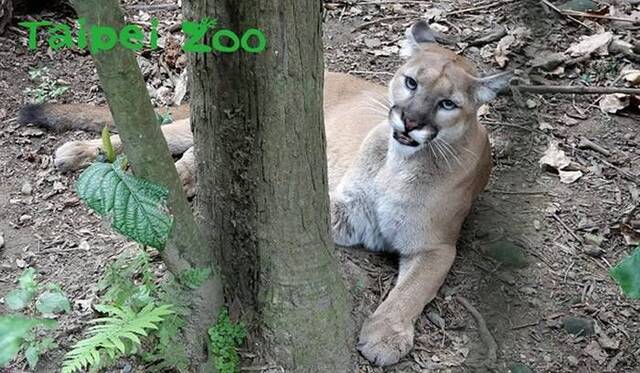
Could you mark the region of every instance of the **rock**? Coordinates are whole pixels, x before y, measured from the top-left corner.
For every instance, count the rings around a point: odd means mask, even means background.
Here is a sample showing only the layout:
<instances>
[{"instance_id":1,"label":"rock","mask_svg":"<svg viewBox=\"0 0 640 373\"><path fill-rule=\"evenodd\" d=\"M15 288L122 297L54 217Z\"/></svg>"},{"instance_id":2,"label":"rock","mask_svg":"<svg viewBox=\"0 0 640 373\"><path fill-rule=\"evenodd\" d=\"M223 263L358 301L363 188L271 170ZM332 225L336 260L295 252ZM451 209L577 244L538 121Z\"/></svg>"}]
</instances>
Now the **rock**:
<instances>
[{"instance_id":1,"label":"rock","mask_svg":"<svg viewBox=\"0 0 640 373\"><path fill-rule=\"evenodd\" d=\"M589 10L597 10L599 5L590 0L570 0L558 6L560 9L567 10L571 10L581 12L585 12Z\"/></svg>"},{"instance_id":2,"label":"rock","mask_svg":"<svg viewBox=\"0 0 640 373\"><path fill-rule=\"evenodd\" d=\"M4 236L2 232L0 232L0 249L4 247L5 239L4 241Z\"/></svg>"},{"instance_id":3,"label":"rock","mask_svg":"<svg viewBox=\"0 0 640 373\"><path fill-rule=\"evenodd\" d=\"M90 250L90 246L88 242L86 240L82 240L79 245L79 249L86 251L88 251Z\"/></svg>"},{"instance_id":4,"label":"rock","mask_svg":"<svg viewBox=\"0 0 640 373\"><path fill-rule=\"evenodd\" d=\"M572 367L576 367L578 364L579 363L578 358L572 355L570 355L566 357L566 358L568 365Z\"/></svg>"},{"instance_id":5,"label":"rock","mask_svg":"<svg viewBox=\"0 0 640 373\"><path fill-rule=\"evenodd\" d=\"M569 333L578 336L590 336L594 334L594 323L592 319L578 318L568 317L563 319L561 323L562 328Z\"/></svg>"},{"instance_id":6,"label":"rock","mask_svg":"<svg viewBox=\"0 0 640 373\"><path fill-rule=\"evenodd\" d=\"M445 320L438 313L434 311L429 311L426 316L429 320L440 329L444 329L445 327Z\"/></svg>"},{"instance_id":7,"label":"rock","mask_svg":"<svg viewBox=\"0 0 640 373\"><path fill-rule=\"evenodd\" d=\"M514 373L533 373L533 370L523 363L518 362L516 363L512 363L509 367L509 372Z\"/></svg>"},{"instance_id":8,"label":"rock","mask_svg":"<svg viewBox=\"0 0 640 373\"><path fill-rule=\"evenodd\" d=\"M379 38L365 38L364 40L364 44L369 48L375 48L379 47L382 43Z\"/></svg>"},{"instance_id":9,"label":"rock","mask_svg":"<svg viewBox=\"0 0 640 373\"><path fill-rule=\"evenodd\" d=\"M584 253L590 256L597 258L601 257L604 253L605 251L601 248L599 246L587 244L588 245L584 245L582 249Z\"/></svg>"},{"instance_id":10,"label":"rock","mask_svg":"<svg viewBox=\"0 0 640 373\"><path fill-rule=\"evenodd\" d=\"M526 102L526 104L527 108L532 109L536 108L538 105L538 104L535 100L531 99L527 99Z\"/></svg>"},{"instance_id":11,"label":"rock","mask_svg":"<svg viewBox=\"0 0 640 373\"><path fill-rule=\"evenodd\" d=\"M567 59L566 54L560 52L556 53L551 53L548 51L544 51L537 55L531 62L532 68L541 68L548 71L552 71L564 63Z\"/></svg>"},{"instance_id":12,"label":"rock","mask_svg":"<svg viewBox=\"0 0 640 373\"><path fill-rule=\"evenodd\" d=\"M21 190L21 194L26 195L31 195L33 191L32 185L28 182L25 182L22 186Z\"/></svg>"},{"instance_id":13,"label":"rock","mask_svg":"<svg viewBox=\"0 0 640 373\"><path fill-rule=\"evenodd\" d=\"M20 216L19 221L20 223L24 223L32 220L32 216L27 214L23 214L25 215Z\"/></svg>"},{"instance_id":14,"label":"rock","mask_svg":"<svg viewBox=\"0 0 640 373\"><path fill-rule=\"evenodd\" d=\"M519 289L523 294L530 295L534 295L536 292L536 290L530 287L526 287L526 286Z\"/></svg>"},{"instance_id":15,"label":"rock","mask_svg":"<svg viewBox=\"0 0 640 373\"><path fill-rule=\"evenodd\" d=\"M489 256L495 259L507 267L518 268L525 268L528 264L525 251L522 247L513 242L506 240L500 240L487 244L483 245L482 250Z\"/></svg>"}]
</instances>

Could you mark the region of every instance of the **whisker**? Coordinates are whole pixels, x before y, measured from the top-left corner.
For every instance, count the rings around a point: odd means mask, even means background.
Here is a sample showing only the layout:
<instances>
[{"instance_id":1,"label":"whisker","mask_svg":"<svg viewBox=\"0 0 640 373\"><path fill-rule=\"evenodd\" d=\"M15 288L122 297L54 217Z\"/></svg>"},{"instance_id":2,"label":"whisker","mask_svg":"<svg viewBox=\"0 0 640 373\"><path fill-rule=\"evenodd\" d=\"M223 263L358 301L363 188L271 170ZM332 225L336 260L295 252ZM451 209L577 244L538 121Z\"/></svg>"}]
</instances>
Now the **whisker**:
<instances>
[{"instance_id":1,"label":"whisker","mask_svg":"<svg viewBox=\"0 0 640 373\"><path fill-rule=\"evenodd\" d=\"M451 171L452 169L449 161L447 156L446 155L442 150L441 145L437 142L433 142L433 144L438 151L443 157L443 158L445 161L449 170Z\"/></svg>"},{"instance_id":2,"label":"whisker","mask_svg":"<svg viewBox=\"0 0 640 373\"><path fill-rule=\"evenodd\" d=\"M463 146L461 146L462 150L466 151L468 153L474 157L474 160L478 160L479 159L478 155L469 149Z\"/></svg>"},{"instance_id":3,"label":"whisker","mask_svg":"<svg viewBox=\"0 0 640 373\"><path fill-rule=\"evenodd\" d=\"M444 150L451 154L451 155L458 165L464 168L462 163L460 159L456 153L457 153L453 147L448 143L444 140L440 139L435 139L438 141L442 144Z\"/></svg>"}]
</instances>

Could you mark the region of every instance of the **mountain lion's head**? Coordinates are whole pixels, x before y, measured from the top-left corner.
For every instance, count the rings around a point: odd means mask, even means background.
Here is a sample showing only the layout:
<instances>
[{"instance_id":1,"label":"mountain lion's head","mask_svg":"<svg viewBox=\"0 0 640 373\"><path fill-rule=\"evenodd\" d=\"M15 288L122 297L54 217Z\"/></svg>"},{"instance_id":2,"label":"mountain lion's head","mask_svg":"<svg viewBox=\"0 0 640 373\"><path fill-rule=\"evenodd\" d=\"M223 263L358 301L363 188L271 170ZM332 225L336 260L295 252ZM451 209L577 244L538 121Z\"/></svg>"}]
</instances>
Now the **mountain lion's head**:
<instances>
[{"instance_id":1,"label":"mountain lion's head","mask_svg":"<svg viewBox=\"0 0 640 373\"><path fill-rule=\"evenodd\" d=\"M407 30L405 43L400 54L407 59L406 63L398 70L389 85L389 96L391 107L389 113L389 121L392 127L395 147L405 154L410 154L432 142L440 140L452 145L464 137L468 130L477 124L477 109L483 104L493 99L499 91L507 85L512 73L502 73L480 79L474 66L462 56L437 45L435 38L426 22L419 21Z\"/></svg>"}]
</instances>

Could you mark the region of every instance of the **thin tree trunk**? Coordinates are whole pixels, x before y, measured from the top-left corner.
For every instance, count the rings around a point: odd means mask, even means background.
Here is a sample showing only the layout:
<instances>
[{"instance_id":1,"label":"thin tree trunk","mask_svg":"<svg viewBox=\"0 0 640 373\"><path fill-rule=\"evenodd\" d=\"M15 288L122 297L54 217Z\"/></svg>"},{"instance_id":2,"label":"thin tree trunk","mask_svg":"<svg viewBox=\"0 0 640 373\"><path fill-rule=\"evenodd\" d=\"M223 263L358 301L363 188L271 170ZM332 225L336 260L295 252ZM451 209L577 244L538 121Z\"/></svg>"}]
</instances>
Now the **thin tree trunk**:
<instances>
[{"instance_id":1,"label":"thin tree trunk","mask_svg":"<svg viewBox=\"0 0 640 373\"><path fill-rule=\"evenodd\" d=\"M167 268L175 275L192 268L211 268L212 274L203 285L189 294L191 301L191 314L184 332L188 351L195 366L205 367L206 351L207 328L214 323L218 311L223 301L219 271L212 252L198 228L185 195L166 142L162 134L143 79L133 53L117 45L114 49L94 54L94 59L99 76L117 128L124 145L125 152L136 175L167 187L170 192L168 204L170 211L174 218L174 225L165 249L161 253ZM117 0L74 0L73 4L80 17L86 18L88 28L94 24L112 27L118 31L124 24L124 18Z\"/></svg>"},{"instance_id":2,"label":"thin tree trunk","mask_svg":"<svg viewBox=\"0 0 640 373\"><path fill-rule=\"evenodd\" d=\"M350 310L346 292L333 251L334 247L329 235L327 173L322 107L323 65L321 34L321 0L221 0L215 1L191 0L184 3L185 20L199 20L206 16L218 20L218 26L209 35L221 28L228 28L240 35L249 28L261 28L267 37L267 50L258 54L242 52L227 54L215 53L189 54L191 65L192 120L198 163L198 211L208 228L205 232L221 259L225 282L233 286L228 292L247 314L257 309L262 333L270 353L289 372L351 372ZM210 36L205 42L211 46Z\"/></svg>"}]
</instances>

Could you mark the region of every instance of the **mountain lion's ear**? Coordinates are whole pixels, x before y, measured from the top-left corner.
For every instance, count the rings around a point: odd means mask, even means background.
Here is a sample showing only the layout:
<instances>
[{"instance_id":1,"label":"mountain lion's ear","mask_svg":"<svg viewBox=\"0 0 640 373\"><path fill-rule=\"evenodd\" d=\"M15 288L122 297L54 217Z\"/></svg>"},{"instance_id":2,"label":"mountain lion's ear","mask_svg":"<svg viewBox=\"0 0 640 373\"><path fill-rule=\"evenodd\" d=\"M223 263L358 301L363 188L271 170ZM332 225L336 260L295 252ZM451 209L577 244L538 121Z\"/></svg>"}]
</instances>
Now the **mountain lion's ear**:
<instances>
[{"instance_id":1,"label":"mountain lion's ear","mask_svg":"<svg viewBox=\"0 0 640 373\"><path fill-rule=\"evenodd\" d=\"M400 51L400 56L404 58L410 58L420 47L420 43L435 43L436 40L427 22L420 20L407 29L405 33L406 39Z\"/></svg>"},{"instance_id":2,"label":"mountain lion's ear","mask_svg":"<svg viewBox=\"0 0 640 373\"><path fill-rule=\"evenodd\" d=\"M483 104L494 99L498 93L508 87L510 82L514 75L512 71L508 71L481 78L476 78L476 82L475 95L478 103Z\"/></svg>"}]
</instances>

